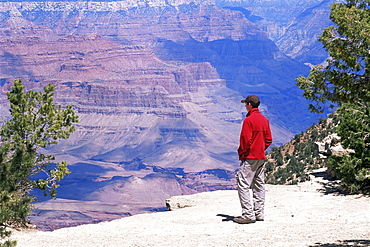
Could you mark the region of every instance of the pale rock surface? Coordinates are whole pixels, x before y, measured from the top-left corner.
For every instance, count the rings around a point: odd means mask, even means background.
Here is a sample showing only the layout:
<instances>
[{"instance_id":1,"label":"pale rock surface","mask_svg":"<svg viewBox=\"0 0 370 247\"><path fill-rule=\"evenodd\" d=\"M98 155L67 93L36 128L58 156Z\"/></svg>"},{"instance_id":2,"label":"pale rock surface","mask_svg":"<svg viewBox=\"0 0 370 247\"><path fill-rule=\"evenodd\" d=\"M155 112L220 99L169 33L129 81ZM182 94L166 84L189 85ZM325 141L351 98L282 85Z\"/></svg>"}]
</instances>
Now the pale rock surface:
<instances>
[{"instance_id":1,"label":"pale rock surface","mask_svg":"<svg viewBox=\"0 0 370 247\"><path fill-rule=\"evenodd\" d=\"M322 177L316 177L312 180L295 186L283 185L267 185L266 217L264 222L258 222L254 224L240 225L233 222L231 217L240 215L240 206L236 190L217 191L170 198L167 203L181 207L177 210L164 212L143 214L103 223L83 225L76 227L59 229L52 232L30 231L14 232L12 236L17 240L20 247L65 246L71 247L76 246L285 246L370 246L370 197L355 195L345 196L329 190L335 183L323 180Z\"/></svg>"},{"instance_id":2,"label":"pale rock surface","mask_svg":"<svg viewBox=\"0 0 370 247\"><path fill-rule=\"evenodd\" d=\"M341 156L348 155L352 153L355 153L355 151L351 149L345 149L340 142L341 138L341 137L337 135L339 134L333 133L324 138L322 142L315 142L316 146L317 145L320 157L326 159L330 156L332 155L337 156ZM336 177L336 173L331 164L327 163L326 164L327 170L327 174L331 177L335 178Z\"/></svg>"},{"instance_id":3,"label":"pale rock surface","mask_svg":"<svg viewBox=\"0 0 370 247\"><path fill-rule=\"evenodd\" d=\"M315 142L318 147L318 150L322 158L327 158L327 156L331 155L340 156L347 155L351 153L354 153L354 150L350 149L344 149L340 141L341 138L335 133L332 134L324 138L322 142Z\"/></svg>"}]
</instances>

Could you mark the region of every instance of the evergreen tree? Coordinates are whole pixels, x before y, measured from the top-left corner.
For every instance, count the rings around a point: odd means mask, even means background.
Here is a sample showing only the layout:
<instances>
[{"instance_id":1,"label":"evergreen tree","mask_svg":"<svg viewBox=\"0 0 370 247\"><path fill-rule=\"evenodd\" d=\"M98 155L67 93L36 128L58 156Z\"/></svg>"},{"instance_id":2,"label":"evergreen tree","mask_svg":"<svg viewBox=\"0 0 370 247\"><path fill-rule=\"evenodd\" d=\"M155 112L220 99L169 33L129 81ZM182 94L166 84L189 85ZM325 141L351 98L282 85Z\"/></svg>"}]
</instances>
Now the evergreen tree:
<instances>
[{"instance_id":1,"label":"evergreen tree","mask_svg":"<svg viewBox=\"0 0 370 247\"><path fill-rule=\"evenodd\" d=\"M15 80L14 85L7 94L8 99L10 103L10 117L2 127L0 131L0 226L0 238L8 237L10 233L5 230L6 225L20 226L18 225L25 225L27 217L31 211L33 198L30 194L30 191L35 188L43 191L45 195L49 195L54 199L56 195L56 189L59 185L58 182L69 174L66 161L55 162L55 156L44 154L41 149L52 145L57 144L59 139L67 139L75 129L73 125L78 119L73 110L71 105L64 109L60 106L53 105L55 86L50 84L44 88L44 92L31 90L26 92L21 80ZM43 174L42 178L35 179L35 175ZM7 242L8 245L12 243Z\"/></svg>"},{"instance_id":2,"label":"evergreen tree","mask_svg":"<svg viewBox=\"0 0 370 247\"><path fill-rule=\"evenodd\" d=\"M338 135L342 137L342 143L344 147L354 150L355 152L347 156L338 157L336 156L330 156L328 162L335 170L339 179L340 177L350 193L356 193L360 192L365 193L370 193L370 113L370 108L364 107L357 105L351 105L345 104L337 111L341 116L341 121L336 130Z\"/></svg>"},{"instance_id":3,"label":"evergreen tree","mask_svg":"<svg viewBox=\"0 0 370 247\"><path fill-rule=\"evenodd\" d=\"M352 148L356 153L342 157L331 157L329 161L336 170L338 177L343 180L351 192L368 189L370 181L370 143L369 132L370 120L369 116L370 98L370 76L369 72L370 66L370 0L347 0L347 3L332 3L330 19L336 24L325 29L319 40L329 53L330 57L325 66L315 66L307 77L300 76L297 80L298 87L304 90L303 96L316 103L309 108L314 112L322 112L324 108L324 103L330 101L342 107L337 110L341 119L337 131L341 138L345 148Z\"/></svg>"},{"instance_id":4,"label":"evergreen tree","mask_svg":"<svg viewBox=\"0 0 370 247\"><path fill-rule=\"evenodd\" d=\"M349 103L358 103L364 106L369 106L370 98L370 76L369 72L370 60L370 0L347 0L347 3L333 3L331 7L331 13L330 18L336 25L325 29L319 40L328 52L330 56L325 66L315 66L310 72L308 77L300 76L297 80L298 87L304 90L304 96L315 103L315 105L310 104L310 109L315 112L321 112L324 108L323 104L327 101L333 102L338 104Z\"/></svg>"}]
</instances>

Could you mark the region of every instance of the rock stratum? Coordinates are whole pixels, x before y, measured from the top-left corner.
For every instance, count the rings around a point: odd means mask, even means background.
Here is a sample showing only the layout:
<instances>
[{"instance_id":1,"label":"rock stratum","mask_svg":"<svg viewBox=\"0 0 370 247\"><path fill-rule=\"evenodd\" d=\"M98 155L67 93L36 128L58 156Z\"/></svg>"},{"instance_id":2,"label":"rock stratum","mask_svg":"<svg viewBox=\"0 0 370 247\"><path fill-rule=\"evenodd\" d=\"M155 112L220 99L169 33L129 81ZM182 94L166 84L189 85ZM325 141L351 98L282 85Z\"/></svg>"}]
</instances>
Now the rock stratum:
<instances>
[{"instance_id":1,"label":"rock stratum","mask_svg":"<svg viewBox=\"0 0 370 247\"><path fill-rule=\"evenodd\" d=\"M309 115L306 102L293 82L298 75L308 73L309 68L281 51L270 37L273 33L264 28L272 23L271 17L267 22L255 21L265 19L263 11L257 11L266 8L262 2L257 1L258 7L253 15L251 6L245 6L245 1L178 1L14 1L0 2L0 113L3 120L8 117L6 93L14 79L21 78L28 89L39 90L48 83L56 85L55 102L64 105L73 104L80 120L76 127L77 131L68 139L44 151L69 162L72 174L61 183L58 200L48 200L34 192L38 197L36 215L30 218L40 229L51 230L63 227L114 219L150 211L164 211L163 200L175 195L183 195L215 190L235 188L234 173L238 166L236 151L241 123L245 114L245 108L239 101L249 94L258 94L262 101L261 111L269 118L272 128L275 146L285 143L296 133L312 124L319 116ZM279 25L288 28L289 19L299 22L298 8L303 13L307 7L317 6L315 1L309 1L305 4L299 4ZM282 42L287 52L289 44Z\"/></svg>"}]
</instances>

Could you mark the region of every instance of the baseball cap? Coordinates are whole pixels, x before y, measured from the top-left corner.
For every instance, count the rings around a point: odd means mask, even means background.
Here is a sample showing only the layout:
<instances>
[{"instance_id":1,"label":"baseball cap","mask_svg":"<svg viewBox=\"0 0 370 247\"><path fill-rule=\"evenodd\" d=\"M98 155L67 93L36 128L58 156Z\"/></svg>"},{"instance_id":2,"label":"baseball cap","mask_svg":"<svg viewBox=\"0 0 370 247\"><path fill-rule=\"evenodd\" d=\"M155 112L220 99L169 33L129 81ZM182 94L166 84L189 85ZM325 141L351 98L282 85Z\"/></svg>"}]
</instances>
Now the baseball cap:
<instances>
[{"instance_id":1,"label":"baseball cap","mask_svg":"<svg viewBox=\"0 0 370 247\"><path fill-rule=\"evenodd\" d=\"M251 106L258 107L260 103L260 99L255 95L251 95L247 96L244 100L241 100L241 103L250 103L253 105Z\"/></svg>"}]
</instances>

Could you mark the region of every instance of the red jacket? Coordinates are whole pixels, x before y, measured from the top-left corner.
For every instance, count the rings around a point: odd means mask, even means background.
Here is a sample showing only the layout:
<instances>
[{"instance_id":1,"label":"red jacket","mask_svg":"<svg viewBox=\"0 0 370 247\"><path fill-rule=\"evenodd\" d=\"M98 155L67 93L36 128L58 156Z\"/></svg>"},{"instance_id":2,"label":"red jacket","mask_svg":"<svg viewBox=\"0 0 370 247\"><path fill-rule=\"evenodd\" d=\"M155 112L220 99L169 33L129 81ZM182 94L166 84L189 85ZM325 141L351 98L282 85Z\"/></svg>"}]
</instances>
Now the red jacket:
<instances>
[{"instance_id":1,"label":"red jacket","mask_svg":"<svg viewBox=\"0 0 370 247\"><path fill-rule=\"evenodd\" d=\"M243 123L241 132L240 137L240 144L238 150L239 160L261 160L266 159L265 150L271 145L272 141L272 136L270 128L269 122L260 112L258 108L252 108L248 113Z\"/></svg>"}]
</instances>

